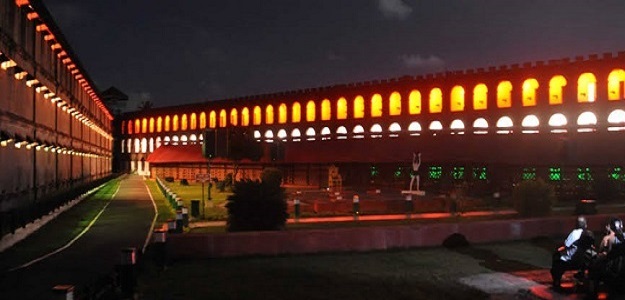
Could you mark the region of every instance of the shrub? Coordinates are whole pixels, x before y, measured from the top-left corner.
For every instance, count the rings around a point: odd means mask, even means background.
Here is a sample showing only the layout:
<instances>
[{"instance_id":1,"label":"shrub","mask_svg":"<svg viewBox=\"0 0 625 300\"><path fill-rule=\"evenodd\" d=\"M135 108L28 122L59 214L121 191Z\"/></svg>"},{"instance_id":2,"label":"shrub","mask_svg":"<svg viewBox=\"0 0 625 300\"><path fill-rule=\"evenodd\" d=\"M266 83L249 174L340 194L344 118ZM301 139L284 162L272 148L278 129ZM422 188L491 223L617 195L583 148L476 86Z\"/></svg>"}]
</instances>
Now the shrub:
<instances>
[{"instance_id":1,"label":"shrub","mask_svg":"<svg viewBox=\"0 0 625 300\"><path fill-rule=\"evenodd\" d=\"M174 182L174 177L169 176L164 178L166 182Z\"/></svg>"},{"instance_id":2,"label":"shrub","mask_svg":"<svg viewBox=\"0 0 625 300\"><path fill-rule=\"evenodd\" d=\"M536 180L531 180L523 181L516 186L513 191L513 200L514 206L521 216L544 216L550 214L552 205L553 205L556 199L554 189L550 184L546 183L541 179Z\"/></svg>"},{"instance_id":3,"label":"shrub","mask_svg":"<svg viewBox=\"0 0 625 300\"><path fill-rule=\"evenodd\" d=\"M233 194L228 196L226 207L228 211L227 228L228 231L245 231L278 230L283 229L288 217L285 191L276 182L274 176L263 177L264 181L253 181L248 179L235 182L233 189Z\"/></svg>"},{"instance_id":4,"label":"shrub","mask_svg":"<svg viewBox=\"0 0 625 300\"><path fill-rule=\"evenodd\" d=\"M189 184L187 179L181 179L180 182L181 185L188 186Z\"/></svg>"}]
</instances>

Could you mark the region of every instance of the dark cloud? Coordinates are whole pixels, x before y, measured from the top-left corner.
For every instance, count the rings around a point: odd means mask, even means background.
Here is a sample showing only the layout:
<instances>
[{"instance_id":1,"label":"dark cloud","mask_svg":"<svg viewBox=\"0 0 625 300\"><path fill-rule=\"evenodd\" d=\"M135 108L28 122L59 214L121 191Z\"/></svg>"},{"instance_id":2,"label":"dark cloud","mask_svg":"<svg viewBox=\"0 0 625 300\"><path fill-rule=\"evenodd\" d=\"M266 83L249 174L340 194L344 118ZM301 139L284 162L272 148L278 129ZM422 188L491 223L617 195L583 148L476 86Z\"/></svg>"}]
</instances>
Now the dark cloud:
<instances>
[{"instance_id":1,"label":"dark cloud","mask_svg":"<svg viewBox=\"0 0 625 300\"><path fill-rule=\"evenodd\" d=\"M101 90L115 86L129 95L148 93L157 106L179 104L369 80L382 79L447 70L455 70L625 50L625 40L620 38L625 30L625 0L588 1L584 0L351 0L239 0L217 1L193 0L178 1L162 0L105 1L45 0L46 4L92 79Z\"/></svg>"}]
</instances>

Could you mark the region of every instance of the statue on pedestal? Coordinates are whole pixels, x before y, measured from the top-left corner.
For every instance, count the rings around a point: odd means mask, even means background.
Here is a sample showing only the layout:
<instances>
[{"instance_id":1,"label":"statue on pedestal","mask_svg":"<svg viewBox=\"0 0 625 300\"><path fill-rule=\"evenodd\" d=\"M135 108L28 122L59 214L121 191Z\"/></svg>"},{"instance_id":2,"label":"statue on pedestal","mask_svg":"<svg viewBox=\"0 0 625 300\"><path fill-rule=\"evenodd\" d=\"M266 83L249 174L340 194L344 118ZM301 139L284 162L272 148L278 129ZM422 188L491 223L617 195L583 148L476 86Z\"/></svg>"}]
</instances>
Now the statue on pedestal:
<instances>
[{"instance_id":1,"label":"statue on pedestal","mask_svg":"<svg viewBox=\"0 0 625 300\"><path fill-rule=\"evenodd\" d=\"M413 185L416 180L416 191L420 191L420 179L419 170L421 163L421 154L420 152L416 153L413 152L413 159L412 163L411 180L409 189L411 193L413 190Z\"/></svg>"}]
</instances>

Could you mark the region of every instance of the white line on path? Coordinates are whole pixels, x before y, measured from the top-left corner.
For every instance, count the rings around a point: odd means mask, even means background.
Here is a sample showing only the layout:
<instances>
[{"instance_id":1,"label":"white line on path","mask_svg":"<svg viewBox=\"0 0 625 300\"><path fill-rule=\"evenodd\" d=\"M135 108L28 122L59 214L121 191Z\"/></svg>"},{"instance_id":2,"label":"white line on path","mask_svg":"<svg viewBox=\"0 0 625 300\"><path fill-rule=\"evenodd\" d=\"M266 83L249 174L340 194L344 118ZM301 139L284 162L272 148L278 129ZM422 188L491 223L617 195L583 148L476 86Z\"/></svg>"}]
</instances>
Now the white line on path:
<instances>
[{"instance_id":1,"label":"white line on path","mask_svg":"<svg viewBox=\"0 0 625 300\"><path fill-rule=\"evenodd\" d=\"M117 189L109 201L101 210L91 222L75 237L65 245L47 254L33 260L17 267L7 270L10 272L27 267L45 259L66 249L72 245L76 241L84 235L92 226L98 219L115 197L119 190L121 185L121 181Z\"/></svg>"},{"instance_id":2,"label":"white line on path","mask_svg":"<svg viewBox=\"0 0 625 300\"><path fill-rule=\"evenodd\" d=\"M144 185L152 202L154 209L155 214L154 215L152 222L151 227L146 238L144 245L142 249L142 253L145 253L145 250L151 239L152 233L153 232L158 215L158 211L157 207L150 190L145 182L145 176L144 179Z\"/></svg>"}]
</instances>

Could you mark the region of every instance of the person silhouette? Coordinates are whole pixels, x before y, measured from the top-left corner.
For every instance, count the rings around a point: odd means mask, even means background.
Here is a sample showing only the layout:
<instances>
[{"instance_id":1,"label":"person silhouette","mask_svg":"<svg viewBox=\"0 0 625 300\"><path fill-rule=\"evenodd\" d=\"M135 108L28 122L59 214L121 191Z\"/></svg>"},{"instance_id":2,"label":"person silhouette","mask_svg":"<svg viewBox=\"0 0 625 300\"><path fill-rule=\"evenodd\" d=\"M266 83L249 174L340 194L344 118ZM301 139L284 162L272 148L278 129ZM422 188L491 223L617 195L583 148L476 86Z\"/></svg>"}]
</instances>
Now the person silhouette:
<instances>
[{"instance_id":1,"label":"person silhouette","mask_svg":"<svg viewBox=\"0 0 625 300\"><path fill-rule=\"evenodd\" d=\"M413 152L412 170L411 174L410 191L412 192L413 185L416 180L416 191L420 191L420 182L419 169L421 162L421 154L420 152L416 153Z\"/></svg>"}]
</instances>

